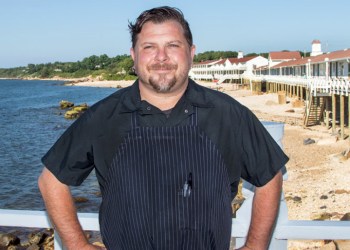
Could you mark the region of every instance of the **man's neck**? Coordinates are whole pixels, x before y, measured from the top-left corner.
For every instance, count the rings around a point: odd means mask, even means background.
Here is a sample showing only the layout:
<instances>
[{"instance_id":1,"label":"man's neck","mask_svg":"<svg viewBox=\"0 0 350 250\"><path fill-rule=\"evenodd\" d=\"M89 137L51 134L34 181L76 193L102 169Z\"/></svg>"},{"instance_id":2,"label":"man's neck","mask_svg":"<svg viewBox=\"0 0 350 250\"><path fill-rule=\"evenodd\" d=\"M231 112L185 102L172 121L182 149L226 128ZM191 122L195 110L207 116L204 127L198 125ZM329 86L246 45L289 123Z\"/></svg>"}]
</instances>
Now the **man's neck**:
<instances>
[{"instance_id":1,"label":"man's neck","mask_svg":"<svg viewBox=\"0 0 350 250\"><path fill-rule=\"evenodd\" d=\"M161 110L168 110L173 108L181 98L185 92L187 88L188 84L182 86L182 88L166 93L162 93L156 92L156 91L141 83L139 83L139 85L141 100L144 100Z\"/></svg>"}]
</instances>

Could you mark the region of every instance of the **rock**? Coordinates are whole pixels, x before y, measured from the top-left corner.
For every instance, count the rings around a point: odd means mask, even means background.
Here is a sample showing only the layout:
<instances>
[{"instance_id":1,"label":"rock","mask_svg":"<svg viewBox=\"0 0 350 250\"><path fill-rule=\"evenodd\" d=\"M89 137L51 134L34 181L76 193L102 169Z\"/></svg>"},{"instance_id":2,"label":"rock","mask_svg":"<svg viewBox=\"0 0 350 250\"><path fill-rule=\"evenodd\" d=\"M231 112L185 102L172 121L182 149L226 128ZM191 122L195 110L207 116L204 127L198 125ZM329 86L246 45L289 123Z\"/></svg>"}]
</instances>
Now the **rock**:
<instances>
[{"instance_id":1,"label":"rock","mask_svg":"<svg viewBox=\"0 0 350 250\"><path fill-rule=\"evenodd\" d=\"M90 201L86 198L84 197L83 197L75 197L73 198L76 203L82 203Z\"/></svg>"},{"instance_id":2,"label":"rock","mask_svg":"<svg viewBox=\"0 0 350 250\"><path fill-rule=\"evenodd\" d=\"M302 200L302 198L298 196L294 196L293 199L294 202L301 202Z\"/></svg>"},{"instance_id":3,"label":"rock","mask_svg":"<svg viewBox=\"0 0 350 250\"><path fill-rule=\"evenodd\" d=\"M70 110L67 111L64 116L67 119L75 119L79 117L82 113L88 109L88 105L86 103L84 104L80 104L82 105L75 106Z\"/></svg>"},{"instance_id":4,"label":"rock","mask_svg":"<svg viewBox=\"0 0 350 250\"><path fill-rule=\"evenodd\" d=\"M308 138L304 140L303 143L305 145L307 145L315 143L315 140L311 139L312 138Z\"/></svg>"},{"instance_id":5,"label":"rock","mask_svg":"<svg viewBox=\"0 0 350 250\"><path fill-rule=\"evenodd\" d=\"M325 212L325 213L320 214L315 216L312 220L321 221L325 220L329 220L332 216L332 214L328 213Z\"/></svg>"},{"instance_id":6,"label":"rock","mask_svg":"<svg viewBox=\"0 0 350 250\"><path fill-rule=\"evenodd\" d=\"M350 221L350 213L345 213L347 214L344 214L342 218L339 220L344 221Z\"/></svg>"},{"instance_id":7,"label":"rock","mask_svg":"<svg viewBox=\"0 0 350 250\"><path fill-rule=\"evenodd\" d=\"M64 100L63 99L60 103L60 109L65 109L70 108L74 106L74 103Z\"/></svg>"},{"instance_id":8,"label":"rock","mask_svg":"<svg viewBox=\"0 0 350 250\"><path fill-rule=\"evenodd\" d=\"M337 248L334 242L332 241L324 245L319 249L321 250L337 250Z\"/></svg>"},{"instance_id":9,"label":"rock","mask_svg":"<svg viewBox=\"0 0 350 250\"><path fill-rule=\"evenodd\" d=\"M0 234L0 246L6 247L12 245L16 245L20 244L20 239L16 236L14 234L8 233L6 234Z\"/></svg>"},{"instance_id":10,"label":"rock","mask_svg":"<svg viewBox=\"0 0 350 250\"><path fill-rule=\"evenodd\" d=\"M337 248L337 250L349 250L350 248L350 240L335 240L335 244Z\"/></svg>"},{"instance_id":11,"label":"rock","mask_svg":"<svg viewBox=\"0 0 350 250\"><path fill-rule=\"evenodd\" d=\"M294 109L290 109L285 111L285 112L291 113L295 113L295 110Z\"/></svg>"},{"instance_id":12,"label":"rock","mask_svg":"<svg viewBox=\"0 0 350 250\"><path fill-rule=\"evenodd\" d=\"M335 190L335 194L350 194L350 191L349 191L342 189L338 189L340 190Z\"/></svg>"},{"instance_id":13,"label":"rock","mask_svg":"<svg viewBox=\"0 0 350 250\"><path fill-rule=\"evenodd\" d=\"M345 159L349 159L350 157L350 148L347 149L347 150L342 153Z\"/></svg>"},{"instance_id":14,"label":"rock","mask_svg":"<svg viewBox=\"0 0 350 250\"><path fill-rule=\"evenodd\" d=\"M54 250L54 236L53 231L54 230L50 229L50 235L47 236L41 245L42 249L45 250Z\"/></svg>"},{"instance_id":15,"label":"rock","mask_svg":"<svg viewBox=\"0 0 350 250\"><path fill-rule=\"evenodd\" d=\"M321 250L337 250L337 248L334 242L332 241L324 245L319 249Z\"/></svg>"},{"instance_id":16,"label":"rock","mask_svg":"<svg viewBox=\"0 0 350 250\"><path fill-rule=\"evenodd\" d=\"M93 242L92 244L96 246L105 248L105 245L101 242Z\"/></svg>"},{"instance_id":17,"label":"rock","mask_svg":"<svg viewBox=\"0 0 350 250\"><path fill-rule=\"evenodd\" d=\"M323 199L328 199L328 196L326 195L321 195L320 197L321 201L322 199L325 200Z\"/></svg>"},{"instance_id":18,"label":"rock","mask_svg":"<svg viewBox=\"0 0 350 250\"><path fill-rule=\"evenodd\" d=\"M30 244L36 244L38 245L42 243L47 236L45 233L41 232L34 232L29 234L28 239Z\"/></svg>"},{"instance_id":19,"label":"rock","mask_svg":"<svg viewBox=\"0 0 350 250\"><path fill-rule=\"evenodd\" d=\"M66 119L75 119L77 118L82 114L73 110L70 110L66 112L64 116Z\"/></svg>"},{"instance_id":20,"label":"rock","mask_svg":"<svg viewBox=\"0 0 350 250\"><path fill-rule=\"evenodd\" d=\"M20 248L16 245L17 246L13 245L11 245L7 247L6 250L22 250L22 248Z\"/></svg>"},{"instance_id":21,"label":"rock","mask_svg":"<svg viewBox=\"0 0 350 250\"><path fill-rule=\"evenodd\" d=\"M30 245L26 250L40 250L40 247L38 245L34 244Z\"/></svg>"}]
</instances>

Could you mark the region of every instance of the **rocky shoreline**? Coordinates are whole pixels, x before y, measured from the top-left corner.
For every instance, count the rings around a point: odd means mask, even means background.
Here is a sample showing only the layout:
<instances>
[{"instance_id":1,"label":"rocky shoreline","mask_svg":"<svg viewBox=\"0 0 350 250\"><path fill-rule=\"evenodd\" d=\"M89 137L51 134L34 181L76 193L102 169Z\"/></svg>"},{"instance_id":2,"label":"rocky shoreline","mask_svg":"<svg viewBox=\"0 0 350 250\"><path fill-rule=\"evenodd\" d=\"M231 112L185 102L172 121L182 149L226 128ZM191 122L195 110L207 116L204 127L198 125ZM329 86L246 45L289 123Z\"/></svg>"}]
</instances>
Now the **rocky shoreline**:
<instances>
[{"instance_id":1,"label":"rocky shoreline","mask_svg":"<svg viewBox=\"0 0 350 250\"><path fill-rule=\"evenodd\" d=\"M0 249L3 250L54 250L54 233L53 229L22 228L6 227L0 227ZM104 246L99 232L91 231L84 231L86 237L89 241L92 244L103 247Z\"/></svg>"}]
</instances>

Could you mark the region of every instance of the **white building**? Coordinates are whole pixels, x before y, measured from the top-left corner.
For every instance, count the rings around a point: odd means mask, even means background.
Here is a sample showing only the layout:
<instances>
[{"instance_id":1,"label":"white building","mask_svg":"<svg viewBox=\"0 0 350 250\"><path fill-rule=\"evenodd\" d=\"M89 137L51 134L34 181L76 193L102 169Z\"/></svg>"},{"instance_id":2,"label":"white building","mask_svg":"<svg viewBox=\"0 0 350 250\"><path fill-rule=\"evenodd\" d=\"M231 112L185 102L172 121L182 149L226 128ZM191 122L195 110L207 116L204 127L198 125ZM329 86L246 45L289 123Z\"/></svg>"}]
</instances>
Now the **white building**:
<instances>
[{"instance_id":1,"label":"white building","mask_svg":"<svg viewBox=\"0 0 350 250\"><path fill-rule=\"evenodd\" d=\"M193 65L189 73L190 77L195 80L206 80L217 81L219 84L227 80L228 81L242 78L246 76L252 75L255 68L263 66L268 64L268 60L262 56L258 56L244 57L242 53L240 53L240 58L228 58L219 60L200 62Z\"/></svg>"},{"instance_id":2,"label":"white building","mask_svg":"<svg viewBox=\"0 0 350 250\"><path fill-rule=\"evenodd\" d=\"M317 56L323 54L321 47L321 42L318 40L313 40L312 43L312 51L310 55L311 56Z\"/></svg>"}]
</instances>

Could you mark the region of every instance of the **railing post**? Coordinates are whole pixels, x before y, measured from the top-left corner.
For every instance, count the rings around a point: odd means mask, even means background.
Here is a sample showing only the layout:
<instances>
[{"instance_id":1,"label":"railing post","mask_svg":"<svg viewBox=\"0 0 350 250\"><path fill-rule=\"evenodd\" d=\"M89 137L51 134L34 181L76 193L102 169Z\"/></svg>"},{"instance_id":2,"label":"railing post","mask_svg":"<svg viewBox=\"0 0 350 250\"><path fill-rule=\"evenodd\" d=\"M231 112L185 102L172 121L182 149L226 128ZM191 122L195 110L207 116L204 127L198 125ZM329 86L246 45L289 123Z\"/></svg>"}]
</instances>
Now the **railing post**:
<instances>
[{"instance_id":1,"label":"railing post","mask_svg":"<svg viewBox=\"0 0 350 250\"><path fill-rule=\"evenodd\" d=\"M245 200L240 208L236 214L236 219L233 220L232 231L232 235L235 236L236 243L235 247L238 248L244 245L246 240L246 236L249 228L251 218L252 204L254 195L255 187L247 182L243 181L242 193L245 198ZM284 123L268 122L261 122L267 130L282 149L282 140L284 132ZM288 220L288 215L287 206L284 198L284 194L282 192L280 206L276 223L276 227L287 222ZM277 239L274 232L272 236L269 248L271 250L280 250L287 249L287 239ZM287 176L286 168L284 166L282 170L283 175L283 179L286 180Z\"/></svg>"},{"instance_id":2,"label":"railing post","mask_svg":"<svg viewBox=\"0 0 350 250\"><path fill-rule=\"evenodd\" d=\"M63 248L61 239L58 233L59 232L54 231L54 249L57 250L64 250L64 248Z\"/></svg>"}]
</instances>

